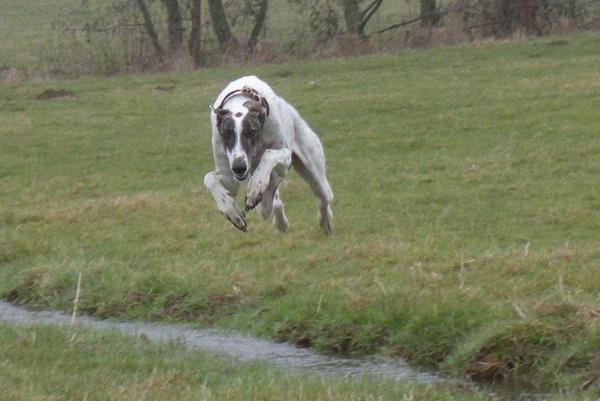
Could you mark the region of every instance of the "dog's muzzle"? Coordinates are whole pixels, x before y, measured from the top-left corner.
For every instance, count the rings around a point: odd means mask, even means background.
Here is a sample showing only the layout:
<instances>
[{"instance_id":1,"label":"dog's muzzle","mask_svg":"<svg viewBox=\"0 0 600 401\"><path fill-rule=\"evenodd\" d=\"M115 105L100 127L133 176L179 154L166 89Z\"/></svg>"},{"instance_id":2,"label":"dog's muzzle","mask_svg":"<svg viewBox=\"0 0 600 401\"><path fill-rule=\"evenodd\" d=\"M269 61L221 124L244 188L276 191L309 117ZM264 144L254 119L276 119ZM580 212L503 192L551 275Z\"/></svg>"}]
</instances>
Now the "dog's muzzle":
<instances>
[{"instance_id":1,"label":"dog's muzzle","mask_svg":"<svg viewBox=\"0 0 600 401\"><path fill-rule=\"evenodd\" d=\"M237 180L242 181L246 179L248 175L248 167L244 159L242 158L237 158L233 160L232 167L231 167L235 177Z\"/></svg>"}]
</instances>

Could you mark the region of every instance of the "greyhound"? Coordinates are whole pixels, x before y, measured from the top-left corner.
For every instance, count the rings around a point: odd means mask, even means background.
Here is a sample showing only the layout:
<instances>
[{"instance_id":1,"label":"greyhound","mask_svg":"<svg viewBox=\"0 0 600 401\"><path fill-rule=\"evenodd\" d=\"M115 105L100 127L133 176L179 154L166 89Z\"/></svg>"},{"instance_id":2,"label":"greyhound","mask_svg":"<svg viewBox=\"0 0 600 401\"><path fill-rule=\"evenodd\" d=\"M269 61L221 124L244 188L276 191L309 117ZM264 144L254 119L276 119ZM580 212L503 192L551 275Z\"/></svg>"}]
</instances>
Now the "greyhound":
<instances>
[{"instance_id":1,"label":"greyhound","mask_svg":"<svg viewBox=\"0 0 600 401\"><path fill-rule=\"evenodd\" d=\"M282 232L286 232L289 226L278 188L291 165L308 184L318 200L318 220L323 233L331 235L333 214L331 207L333 193L326 176L324 151L319 138L291 105L273 91L269 85L255 76L245 76L229 83L218 96L210 108L210 120L212 131L212 142L215 170L205 175L204 184L214 199L218 210L239 230L247 233L246 212L257 207L264 220L272 216L273 225ZM234 199L241 183L247 180L244 212L238 207Z\"/></svg>"}]
</instances>

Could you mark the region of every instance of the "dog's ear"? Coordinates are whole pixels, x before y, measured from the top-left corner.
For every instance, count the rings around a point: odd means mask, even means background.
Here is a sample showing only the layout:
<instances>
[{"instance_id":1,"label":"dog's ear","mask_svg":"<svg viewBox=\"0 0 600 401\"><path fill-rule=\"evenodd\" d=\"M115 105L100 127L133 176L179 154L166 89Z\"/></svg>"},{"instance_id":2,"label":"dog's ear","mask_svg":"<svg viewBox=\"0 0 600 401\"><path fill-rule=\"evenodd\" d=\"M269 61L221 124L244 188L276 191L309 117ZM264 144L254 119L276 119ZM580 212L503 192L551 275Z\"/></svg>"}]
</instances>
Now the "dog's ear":
<instances>
[{"instance_id":1,"label":"dog's ear","mask_svg":"<svg viewBox=\"0 0 600 401\"><path fill-rule=\"evenodd\" d=\"M256 115L261 124L264 124L266 118L267 112L267 110L265 106L260 102L252 100L250 100L246 102L245 101L244 105L248 110L248 112Z\"/></svg>"},{"instance_id":2,"label":"dog's ear","mask_svg":"<svg viewBox=\"0 0 600 401\"><path fill-rule=\"evenodd\" d=\"M221 129L220 128L222 121L228 116L232 114L230 110L221 108L216 108L218 109L213 109L216 115L217 119L217 128Z\"/></svg>"}]
</instances>

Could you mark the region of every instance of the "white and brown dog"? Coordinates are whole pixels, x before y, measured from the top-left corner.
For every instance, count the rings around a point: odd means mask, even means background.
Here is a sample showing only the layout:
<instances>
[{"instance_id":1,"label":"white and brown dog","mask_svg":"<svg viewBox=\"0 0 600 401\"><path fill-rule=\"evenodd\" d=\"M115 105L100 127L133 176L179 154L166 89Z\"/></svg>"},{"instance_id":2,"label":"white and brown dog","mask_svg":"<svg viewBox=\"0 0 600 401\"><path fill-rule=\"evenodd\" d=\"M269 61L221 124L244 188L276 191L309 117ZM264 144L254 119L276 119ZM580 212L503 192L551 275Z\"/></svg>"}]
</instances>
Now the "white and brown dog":
<instances>
[{"instance_id":1,"label":"white and brown dog","mask_svg":"<svg viewBox=\"0 0 600 401\"><path fill-rule=\"evenodd\" d=\"M325 159L322 146L317 136L294 108L282 98L275 94L269 85L255 76L246 76L231 82L220 94L211 107L210 117L212 132L212 143L215 165L215 170L205 175L204 184L215 200L218 209L232 224L243 232L248 231L244 213L257 206L264 219L273 216L273 225L283 233L288 229L288 223L278 189L291 165L308 184L319 201L318 218L321 229L327 234L331 234L333 193L325 173ZM241 182L248 179L244 211L238 208L234 200Z\"/></svg>"}]
</instances>

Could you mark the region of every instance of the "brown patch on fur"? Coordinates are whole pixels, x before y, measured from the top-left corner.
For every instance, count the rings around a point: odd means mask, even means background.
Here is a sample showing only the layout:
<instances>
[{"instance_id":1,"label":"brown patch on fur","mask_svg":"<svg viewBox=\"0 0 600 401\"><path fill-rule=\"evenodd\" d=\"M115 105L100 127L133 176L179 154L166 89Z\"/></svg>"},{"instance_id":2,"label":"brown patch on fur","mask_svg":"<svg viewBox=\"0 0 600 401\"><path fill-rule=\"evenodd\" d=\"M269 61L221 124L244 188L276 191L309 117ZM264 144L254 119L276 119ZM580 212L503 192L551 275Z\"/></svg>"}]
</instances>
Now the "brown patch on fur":
<instances>
[{"instance_id":1,"label":"brown patch on fur","mask_svg":"<svg viewBox=\"0 0 600 401\"><path fill-rule=\"evenodd\" d=\"M216 113L217 119L217 128L220 128L223 120L224 119L232 114L230 110L226 109L217 109Z\"/></svg>"},{"instance_id":2,"label":"brown patch on fur","mask_svg":"<svg viewBox=\"0 0 600 401\"><path fill-rule=\"evenodd\" d=\"M245 101L244 105L248 110L248 115L253 115L257 117L261 124L264 124L266 117L266 111L264 105L262 105L258 102L256 101L250 100L246 102Z\"/></svg>"}]
</instances>

